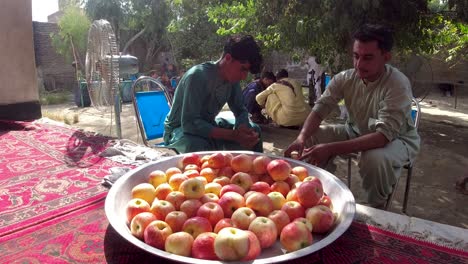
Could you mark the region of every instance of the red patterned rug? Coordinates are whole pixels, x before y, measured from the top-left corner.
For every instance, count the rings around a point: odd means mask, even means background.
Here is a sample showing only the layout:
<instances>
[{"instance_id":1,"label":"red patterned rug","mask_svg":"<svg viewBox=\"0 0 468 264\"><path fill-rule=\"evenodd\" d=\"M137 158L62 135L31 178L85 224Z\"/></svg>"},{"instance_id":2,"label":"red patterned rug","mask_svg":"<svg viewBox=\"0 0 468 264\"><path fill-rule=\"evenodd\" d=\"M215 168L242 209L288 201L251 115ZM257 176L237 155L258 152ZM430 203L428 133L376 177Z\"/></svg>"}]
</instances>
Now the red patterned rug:
<instances>
[{"instance_id":1,"label":"red patterned rug","mask_svg":"<svg viewBox=\"0 0 468 264\"><path fill-rule=\"evenodd\" d=\"M57 125L21 122L0 122L0 237L10 234L22 229L37 225L43 222L97 202L106 196L107 189L100 184L103 177L107 174L110 167L123 167L121 164L99 157L99 153L106 149L111 139L106 137L82 132Z\"/></svg>"}]
</instances>

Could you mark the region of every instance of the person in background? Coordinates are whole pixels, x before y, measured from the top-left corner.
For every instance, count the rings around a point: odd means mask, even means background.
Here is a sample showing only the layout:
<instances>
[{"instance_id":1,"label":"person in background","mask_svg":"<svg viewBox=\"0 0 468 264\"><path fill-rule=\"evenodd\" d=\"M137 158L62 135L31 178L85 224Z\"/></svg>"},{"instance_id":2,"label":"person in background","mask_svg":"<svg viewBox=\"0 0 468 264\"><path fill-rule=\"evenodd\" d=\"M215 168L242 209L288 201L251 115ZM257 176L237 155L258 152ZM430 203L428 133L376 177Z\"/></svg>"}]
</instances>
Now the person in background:
<instances>
[{"instance_id":1,"label":"person in background","mask_svg":"<svg viewBox=\"0 0 468 264\"><path fill-rule=\"evenodd\" d=\"M255 98L258 94L264 90L269 86L276 81L276 76L272 73L274 72L266 71L262 73L260 78L248 84L246 88L242 92L244 100L244 103L248 111L251 115L250 119L256 123L263 124L269 121L263 116L261 112L262 108L257 102Z\"/></svg>"},{"instance_id":2,"label":"person in background","mask_svg":"<svg viewBox=\"0 0 468 264\"><path fill-rule=\"evenodd\" d=\"M306 102L303 94L301 85L295 80L288 78L288 73L284 68L278 72L276 78L278 80L256 96L256 100L259 105L264 107L269 117L277 124L281 126L296 129L302 125L310 112L311 108Z\"/></svg>"},{"instance_id":3,"label":"person in background","mask_svg":"<svg viewBox=\"0 0 468 264\"><path fill-rule=\"evenodd\" d=\"M248 73L256 74L260 71L262 60L259 46L251 35L230 37L225 44L221 58L214 62L207 62L194 66L184 74L177 87L172 107L165 121L164 141L166 146L175 148L181 153L212 150L253 150L259 152L264 152L261 138L260 129L256 124L249 122L247 110L244 105L239 81L246 79ZM234 115L234 119L217 117L226 102Z\"/></svg>"},{"instance_id":4,"label":"person in background","mask_svg":"<svg viewBox=\"0 0 468 264\"><path fill-rule=\"evenodd\" d=\"M362 178L362 186L366 193L367 204L377 208L383 208L401 172L403 165L414 159L419 150L420 144L420 138L417 132L411 115L412 93L410 82L406 76L395 68L387 64L391 57L391 50L393 43L392 32L385 26L365 24L354 33L353 54L354 69L346 70L334 76L321 98L317 101L295 141L291 143L285 152L285 156L290 156L293 151L299 152L299 159L305 160L317 166L325 167L333 174L335 167L332 160L338 155L360 152L359 171ZM347 122L342 125L320 125L342 98L348 111Z\"/></svg>"}]
</instances>

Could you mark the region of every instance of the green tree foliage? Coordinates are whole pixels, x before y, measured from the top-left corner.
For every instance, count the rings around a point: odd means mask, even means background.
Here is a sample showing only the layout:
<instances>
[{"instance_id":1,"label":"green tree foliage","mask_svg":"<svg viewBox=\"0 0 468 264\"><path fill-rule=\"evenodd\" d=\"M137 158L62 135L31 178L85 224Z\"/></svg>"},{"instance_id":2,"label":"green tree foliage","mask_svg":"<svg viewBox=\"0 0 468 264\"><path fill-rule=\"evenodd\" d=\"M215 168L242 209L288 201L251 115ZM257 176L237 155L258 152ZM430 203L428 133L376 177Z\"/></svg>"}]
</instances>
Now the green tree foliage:
<instances>
[{"instance_id":1,"label":"green tree foliage","mask_svg":"<svg viewBox=\"0 0 468 264\"><path fill-rule=\"evenodd\" d=\"M77 64L77 70L81 71L84 64L87 42L87 34L91 23L87 16L77 7L71 6L66 8L63 15L58 22L59 29L58 33L51 33L52 43L58 53L64 56L67 61L71 63L72 61L76 60Z\"/></svg>"}]
</instances>

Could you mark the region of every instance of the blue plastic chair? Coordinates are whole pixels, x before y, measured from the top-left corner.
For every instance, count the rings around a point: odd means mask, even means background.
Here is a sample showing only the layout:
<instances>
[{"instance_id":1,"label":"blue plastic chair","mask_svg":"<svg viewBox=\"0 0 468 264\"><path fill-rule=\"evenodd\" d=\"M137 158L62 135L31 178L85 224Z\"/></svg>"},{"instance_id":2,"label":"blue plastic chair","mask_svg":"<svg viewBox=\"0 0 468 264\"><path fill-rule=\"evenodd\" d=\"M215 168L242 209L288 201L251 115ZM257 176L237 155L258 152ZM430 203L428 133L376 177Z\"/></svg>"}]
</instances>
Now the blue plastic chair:
<instances>
[{"instance_id":1,"label":"blue plastic chair","mask_svg":"<svg viewBox=\"0 0 468 264\"><path fill-rule=\"evenodd\" d=\"M162 139L164 132L164 122L166 117L170 110L172 103L172 98L166 87L154 78L146 76L142 76L135 81L132 87L132 100L140 132L145 145L151 147L165 147L164 142L156 144L150 144L150 140ZM173 148L169 148L177 153L179 153Z\"/></svg>"}]
</instances>

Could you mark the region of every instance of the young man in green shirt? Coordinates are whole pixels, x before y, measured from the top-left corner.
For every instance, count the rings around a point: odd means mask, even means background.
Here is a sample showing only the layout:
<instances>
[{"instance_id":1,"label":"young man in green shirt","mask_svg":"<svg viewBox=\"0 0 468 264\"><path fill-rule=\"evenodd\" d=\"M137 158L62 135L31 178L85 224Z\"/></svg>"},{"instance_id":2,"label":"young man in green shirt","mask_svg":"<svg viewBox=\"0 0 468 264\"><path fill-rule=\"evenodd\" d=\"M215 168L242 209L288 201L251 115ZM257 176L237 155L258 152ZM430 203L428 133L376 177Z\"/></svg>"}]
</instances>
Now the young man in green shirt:
<instances>
[{"instance_id":1,"label":"young man in green shirt","mask_svg":"<svg viewBox=\"0 0 468 264\"><path fill-rule=\"evenodd\" d=\"M165 127L164 140L166 145L175 148L182 153L212 150L252 150L263 153L262 143L259 126L249 122L248 113L244 105L239 81L246 79L248 73L256 74L260 71L262 60L259 47L252 36L236 36L229 39L225 45L221 59L215 62L208 62L197 65L188 70L179 83L175 93L172 107L165 121ZM234 115L235 120L217 117L226 102Z\"/></svg>"},{"instance_id":2,"label":"young man in green shirt","mask_svg":"<svg viewBox=\"0 0 468 264\"><path fill-rule=\"evenodd\" d=\"M333 171L333 158L338 155L356 152L362 152L359 162L360 174L363 180L362 186L366 192L369 205L376 207L382 207L393 188L404 164L413 159L419 151L420 139L411 116L412 91L410 83L406 76L395 68L386 64L391 58L391 49L393 44L392 33L384 27L375 25L364 25L354 34L353 55L354 69L344 71L334 76L323 95L316 103L297 138L288 148L285 152L285 156L290 156L292 151L298 151L300 156L315 165L321 166ZM337 125L319 126L322 121L343 98L348 112L348 118L345 125Z\"/></svg>"}]
</instances>

